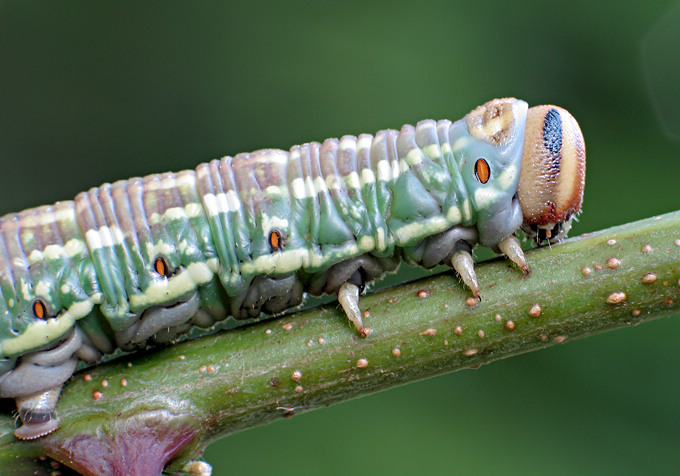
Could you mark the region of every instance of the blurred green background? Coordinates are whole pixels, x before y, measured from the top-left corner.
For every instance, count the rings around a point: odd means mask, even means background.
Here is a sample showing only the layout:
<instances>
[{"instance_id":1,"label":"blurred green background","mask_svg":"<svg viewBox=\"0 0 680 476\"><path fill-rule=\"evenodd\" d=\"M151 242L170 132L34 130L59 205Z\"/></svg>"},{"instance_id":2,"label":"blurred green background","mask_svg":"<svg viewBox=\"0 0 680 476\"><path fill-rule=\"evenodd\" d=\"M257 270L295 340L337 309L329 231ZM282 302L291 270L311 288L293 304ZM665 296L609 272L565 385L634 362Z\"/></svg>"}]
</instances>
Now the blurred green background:
<instances>
[{"instance_id":1,"label":"blurred green background","mask_svg":"<svg viewBox=\"0 0 680 476\"><path fill-rule=\"evenodd\" d=\"M517 96L533 104L554 103L571 110L584 131L589 156L584 211L572 234L587 232L680 208L680 6L675 1L593 2L582 0L553 4L543 1L487 2L242 2L0 2L0 214L63 199L102 182L168 170L181 170L223 155L393 127L425 118L458 118L492 97ZM671 474L680 466L680 319L667 319L574 342L469 371L438 377L234 435L210 446L205 455L217 474Z\"/></svg>"}]
</instances>

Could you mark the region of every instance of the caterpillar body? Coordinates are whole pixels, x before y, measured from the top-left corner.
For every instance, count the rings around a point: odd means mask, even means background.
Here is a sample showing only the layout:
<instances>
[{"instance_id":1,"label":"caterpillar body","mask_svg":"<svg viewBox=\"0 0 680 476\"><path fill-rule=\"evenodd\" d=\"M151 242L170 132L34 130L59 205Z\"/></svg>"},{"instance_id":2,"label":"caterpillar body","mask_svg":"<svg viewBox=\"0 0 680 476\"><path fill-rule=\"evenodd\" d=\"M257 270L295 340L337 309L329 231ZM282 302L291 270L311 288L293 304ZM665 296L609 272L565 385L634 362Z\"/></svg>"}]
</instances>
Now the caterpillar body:
<instances>
[{"instance_id":1,"label":"caterpillar body","mask_svg":"<svg viewBox=\"0 0 680 476\"><path fill-rule=\"evenodd\" d=\"M529 108L524 101L509 98L492 100L455 122L429 120L395 129L294 146L288 151L266 149L200 164L196 169L129 179L91 189L69 200L0 218L0 398L15 398L23 425L14 432L19 439L38 438L58 428L56 409L59 392L80 361L93 362L118 348L129 351L173 340L194 326L209 327L231 315L238 319L279 312L299 304L306 294L333 293L361 335L368 335L359 307L359 294L365 283L396 269L401 259L429 268L442 263L453 266L476 297L480 294L473 267L472 250L477 243L505 254L525 272L529 270L514 232L521 228L538 241L555 241L567 234L572 216L580 211L585 175L585 148L580 128L568 111L552 105Z\"/></svg>"}]
</instances>

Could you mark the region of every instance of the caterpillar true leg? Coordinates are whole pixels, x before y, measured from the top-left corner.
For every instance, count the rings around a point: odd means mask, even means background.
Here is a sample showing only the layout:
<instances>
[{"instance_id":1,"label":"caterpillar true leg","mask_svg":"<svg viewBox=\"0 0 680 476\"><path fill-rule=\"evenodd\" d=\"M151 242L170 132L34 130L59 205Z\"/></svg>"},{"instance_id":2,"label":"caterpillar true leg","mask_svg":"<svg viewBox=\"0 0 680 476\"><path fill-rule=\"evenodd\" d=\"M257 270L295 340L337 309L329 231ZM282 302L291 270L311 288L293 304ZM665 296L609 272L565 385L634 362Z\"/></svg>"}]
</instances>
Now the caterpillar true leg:
<instances>
[{"instance_id":1,"label":"caterpillar true leg","mask_svg":"<svg viewBox=\"0 0 680 476\"><path fill-rule=\"evenodd\" d=\"M458 273L463 281L477 299L480 299L480 291L475 271L474 270L474 260L470 252L463 250L457 250L454 254L451 260L451 264Z\"/></svg>"},{"instance_id":2,"label":"caterpillar true leg","mask_svg":"<svg viewBox=\"0 0 680 476\"><path fill-rule=\"evenodd\" d=\"M480 291L474 267L474 259L469 251L462 249L458 249L453 255L451 259L451 264L458 273L463 281L477 299L481 299ZM530 270L526 262L523 251L518 239L514 235L510 235L498 243L498 249L517 265L522 270L524 274L529 274Z\"/></svg>"},{"instance_id":3,"label":"caterpillar true leg","mask_svg":"<svg viewBox=\"0 0 680 476\"><path fill-rule=\"evenodd\" d=\"M338 291L338 302L340 303L348 318L355 326L363 338L367 336L372 332L372 329L363 325L361 311L358 304L359 300L359 287L356 285L349 282L344 282Z\"/></svg>"},{"instance_id":4,"label":"caterpillar true leg","mask_svg":"<svg viewBox=\"0 0 680 476\"><path fill-rule=\"evenodd\" d=\"M526 262L524 254L518 239L514 235L510 235L499 242L498 245L499 250L504 254L512 261L517 264L524 274L529 274L530 270Z\"/></svg>"}]
</instances>

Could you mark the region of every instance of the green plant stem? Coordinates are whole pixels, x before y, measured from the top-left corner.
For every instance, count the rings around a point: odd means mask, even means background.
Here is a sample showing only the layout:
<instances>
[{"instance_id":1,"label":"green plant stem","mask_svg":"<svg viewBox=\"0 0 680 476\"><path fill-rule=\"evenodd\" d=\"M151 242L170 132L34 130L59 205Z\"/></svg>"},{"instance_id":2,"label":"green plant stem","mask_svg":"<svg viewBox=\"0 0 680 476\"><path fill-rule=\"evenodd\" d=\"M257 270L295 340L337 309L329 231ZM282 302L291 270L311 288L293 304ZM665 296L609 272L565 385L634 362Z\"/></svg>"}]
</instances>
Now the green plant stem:
<instances>
[{"instance_id":1,"label":"green plant stem","mask_svg":"<svg viewBox=\"0 0 680 476\"><path fill-rule=\"evenodd\" d=\"M364 322L374 330L368 338L359 338L337 305L333 304L117 360L88 370L91 380L85 380L82 372L66 385L58 407L63 427L53 434L31 442L17 441L12 435L15 425L10 415L0 415L0 468L33 466L36 457L46 454L86 474L95 474L79 460L77 443L84 434L97 441L111 441L135 431L164 432L187 436L174 451L166 471L178 472L186 461L198 458L206 445L217 438L273 420L445 372L472 367L591 334L680 313L680 211L571 239L557 246L541 248L526 253L532 272L525 277L507 260L494 260L477 266L483 301L466 303L469 294L451 272L384 290L361 298L360 306L368 315ZM101 399L93 399L95 390L103 394Z\"/></svg>"}]
</instances>

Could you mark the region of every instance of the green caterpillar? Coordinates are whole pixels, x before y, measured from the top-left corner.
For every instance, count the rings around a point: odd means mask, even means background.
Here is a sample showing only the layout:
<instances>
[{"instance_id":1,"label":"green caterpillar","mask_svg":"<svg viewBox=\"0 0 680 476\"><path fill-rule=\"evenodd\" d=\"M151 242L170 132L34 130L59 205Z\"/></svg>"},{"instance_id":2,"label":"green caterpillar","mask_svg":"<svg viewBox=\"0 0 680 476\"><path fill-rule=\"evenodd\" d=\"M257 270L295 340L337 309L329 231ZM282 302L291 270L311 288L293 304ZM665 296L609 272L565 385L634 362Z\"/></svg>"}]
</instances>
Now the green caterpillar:
<instances>
[{"instance_id":1,"label":"green caterpillar","mask_svg":"<svg viewBox=\"0 0 680 476\"><path fill-rule=\"evenodd\" d=\"M0 221L0 397L15 399L23 425L14 432L19 439L38 438L58 428L56 409L59 392L80 361L93 362L118 348L130 351L161 342L170 342L194 326L209 327L231 315L238 319L256 317L260 312L277 313L301 303L305 294L335 293L346 314L364 337L371 332L362 322L358 296L365 283L396 269L401 259L429 268L442 263L453 266L476 297L480 294L473 267L472 250L477 243L505 254L527 274L529 270L514 232L521 228L539 242L560 240L569 229L572 216L580 211L585 175L585 147L579 126L568 112L555 106L528 107L524 101L509 98L490 101L456 122L428 120L371 135L350 136L292 147L289 151L267 149L201 164L194 170L135 178L94 188L70 200L3 216Z\"/></svg>"}]
</instances>

